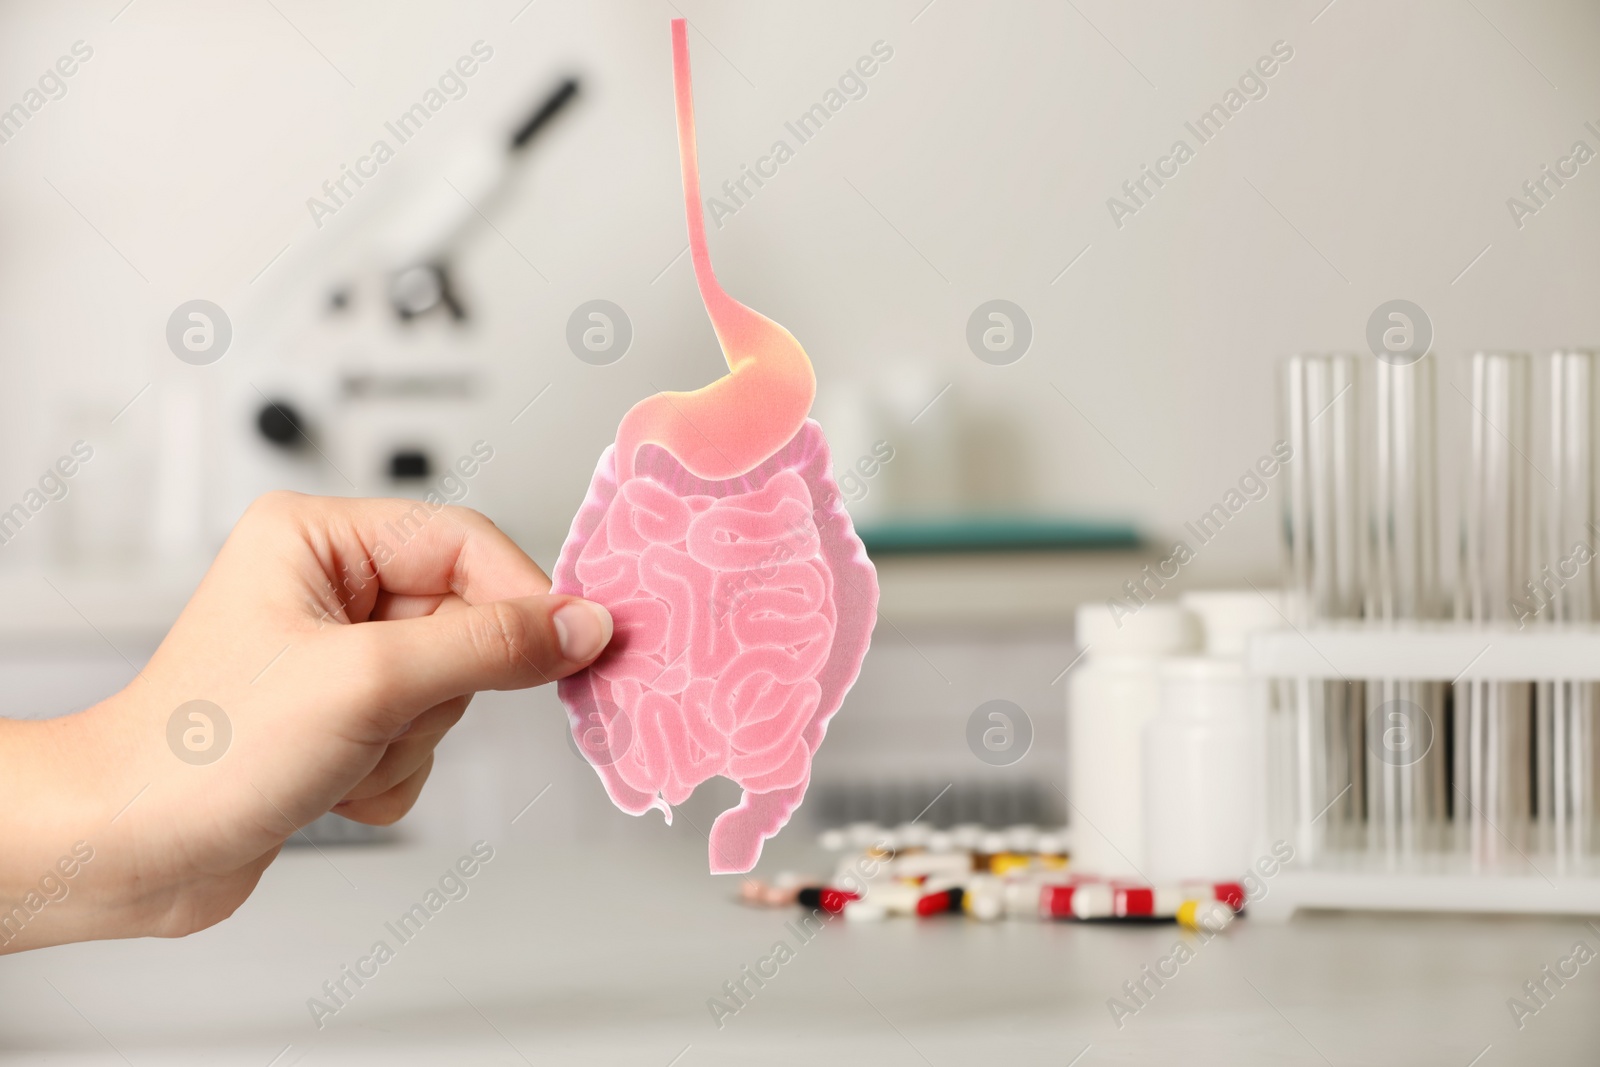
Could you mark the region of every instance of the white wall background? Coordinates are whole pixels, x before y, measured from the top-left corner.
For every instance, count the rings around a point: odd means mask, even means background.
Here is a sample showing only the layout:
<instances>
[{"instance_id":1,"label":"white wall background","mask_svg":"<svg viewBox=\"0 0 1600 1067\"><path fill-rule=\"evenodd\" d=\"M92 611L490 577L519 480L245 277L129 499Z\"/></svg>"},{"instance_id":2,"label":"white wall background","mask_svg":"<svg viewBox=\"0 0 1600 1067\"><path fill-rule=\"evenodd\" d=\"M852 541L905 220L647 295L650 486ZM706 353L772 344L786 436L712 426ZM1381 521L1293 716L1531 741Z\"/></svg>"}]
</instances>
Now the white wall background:
<instances>
[{"instance_id":1,"label":"white wall background","mask_svg":"<svg viewBox=\"0 0 1600 1067\"><path fill-rule=\"evenodd\" d=\"M449 424L445 449L487 438L498 452L468 499L518 534L547 566L621 412L652 389L698 386L722 366L682 249L667 22L679 9L690 18L703 173L711 187L757 156L878 39L895 53L854 100L712 239L717 266L732 293L790 327L814 357L841 453L872 433L899 439L881 499L921 510L963 508L1130 517L1160 536L1213 503L1275 438L1271 364L1287 350L1362 347L1366 317L1380 301L1406 296L1431 313L1440 351L1592 343L1600 336L1599 163L1590 164L1519 230L1505 205L1522 183L1600 125L1599 8L1578 2L1115 4L897 0L819 3L643 2L346 3L105 1L0 7L0 106L11 104L78 39L95 55L0 153L0 500L10 503L78 436L95 439L98 455L35 531L0 549L0 566L83 559L134 562L177 539L198 500L212 518L202 549L247 496L276 481L350 492L337 476L246 464L249 383L294 382L337 366L408 362L475 369L481 402ZM405 190L438 188L460 146L496 137L565 72L583 78L582 99L541 141L465 246L458 269L477 316L471 332L353 328L340 335L305 323L339 265L356 261ZM479 38L495 58L334 220L316 229L304 203ZM1104 203L1280 39L1295 57L1145 208L1116 228ZM235 322L233 349L211 368L180 365L162 342L171 309L201 295L224 306ZM562 343L567 314L596 295L621 303L637 330L632 351L612 367L585 366ZM1020 303L1035 323L1034 349L1007 368L979 363L962 339L971 309L994 296ZM1271 569L1274 508L1253 508L1206 552L1206 566L1228 571ZM341 464L363 491L373 482L355 447ZM871 396L876 421L837 414ZM906 421L947 383L952 387L914 427ZM549 392L513 426L511 416L548 384Z\"/></svg>"}]
</instances>

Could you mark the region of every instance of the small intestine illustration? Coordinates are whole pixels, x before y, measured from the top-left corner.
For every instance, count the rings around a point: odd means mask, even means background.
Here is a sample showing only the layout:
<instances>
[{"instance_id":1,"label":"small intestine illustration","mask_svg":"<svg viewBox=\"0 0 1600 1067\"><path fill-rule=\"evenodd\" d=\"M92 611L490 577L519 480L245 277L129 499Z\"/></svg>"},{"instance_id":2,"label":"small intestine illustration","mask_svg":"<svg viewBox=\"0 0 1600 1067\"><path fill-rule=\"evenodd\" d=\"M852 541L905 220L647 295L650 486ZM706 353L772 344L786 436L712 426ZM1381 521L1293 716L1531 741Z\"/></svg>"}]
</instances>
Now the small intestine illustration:
<instances>
[{"instance_id":1,"label":"small intestine illustration","mask_svg":"<svg viewBox=\"0 0 1600 1067\"><path fill-rule=\"evenodd\" d=\"M808 417L816 387L809 356L787 329L736 301L721 288L711 266L700 194L686 22L672 21L675 100L684 196L695 279L730 372L698 390L657 393L638 402L622 419L614 444L604 451L552 575L554 592L584 596L607 606L616 621L612 644L593 666L558 683L575 741L618 807L634 815L660 809L666 820L700 783L720 775L742 787L742 800L717 818L708 836L711 873L745 873L802 802L826 727L860 672L877 615L877 576L844 506L821 427Z\"/></svg>"}]
</instances>

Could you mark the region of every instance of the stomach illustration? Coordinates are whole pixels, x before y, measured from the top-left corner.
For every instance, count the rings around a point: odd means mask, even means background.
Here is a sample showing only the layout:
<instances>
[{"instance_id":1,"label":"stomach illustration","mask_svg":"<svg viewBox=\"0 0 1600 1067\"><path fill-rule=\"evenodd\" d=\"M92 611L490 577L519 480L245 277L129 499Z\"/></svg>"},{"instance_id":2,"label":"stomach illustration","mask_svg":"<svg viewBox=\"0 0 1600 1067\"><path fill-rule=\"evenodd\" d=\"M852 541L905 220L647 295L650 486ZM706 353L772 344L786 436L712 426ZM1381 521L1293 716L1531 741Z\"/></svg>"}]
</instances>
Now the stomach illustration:
<instances>
[{"instance_id":1,"label":"stomach illustration","mask_svg":"<svg viewBox=\"0 0 1600 1067\"><path fill-rule=\"evenodd\" d=\"M727 296L712 272L701 205L685 23L672 23L676 107L686 213L696 281L730 372L696 391L659 393L639 401L623 418L614 444L606 449L553 572L553 591L584 596L607 606L615 620L614 640L595 665L558 683L576 743L619 808L636 815L656 808L671 822L672 809L709 778L721 775L742 787L741 802L718 817L708 835L712 873L748 872L767 840L781 829L804 798L815 753L864 660L877 612L878 582L833 478L831 456L819 425L807 418L816 388L810 359L788 330Z\"/></svg>"}]
</instances>

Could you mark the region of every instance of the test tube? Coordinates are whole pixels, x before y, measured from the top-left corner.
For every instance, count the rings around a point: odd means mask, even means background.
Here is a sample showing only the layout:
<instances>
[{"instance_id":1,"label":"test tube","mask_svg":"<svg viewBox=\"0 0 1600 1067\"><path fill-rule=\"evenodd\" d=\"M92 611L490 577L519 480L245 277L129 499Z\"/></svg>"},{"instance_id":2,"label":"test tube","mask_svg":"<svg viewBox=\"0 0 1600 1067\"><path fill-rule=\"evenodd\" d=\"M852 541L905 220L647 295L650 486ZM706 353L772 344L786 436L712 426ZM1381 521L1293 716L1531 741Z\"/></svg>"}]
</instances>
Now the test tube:
<instances>
[{"instance_id":1,"label":"test tube","mask_svg":"<svg viewBox=\"0 0 1600 1067\"><path fill-rule=\"evenodd\" d=\"M1294 457L1285 467L1284 524L1291 603L1309 620L1356 618L1362 613L1364 594L1361 528L1363 508L1359 466L1359 393L1356 388L1363 367L1359 357L1349 354L1294 355L1283 361L1281 378L1283 430Z\"/></svg>"},{"instance_id":2,"label":"test tube","mask_svg":"<svg viewBox=\"0 0 1600 1067\"><path fill-rule=\"evenodd\" d=\"M1511 607L1520 623L1558 626L1593 622L1596 614L1596 496L1597 450L1596 413L1600 406L1600 360L1593 351L1559 351L1540 357L1535 368L1535 409L1539 415L1534 457L1542 477L1535 478L1534 574ZM1592 853L1597 822L1595 778L1600 731L1596 727L1596 685L1584 682L1546 679L1535 684L1534 741L1535 811L1538 848L1554 854L1561 868Z\"/></svg>"},{"instance_id":3,"label":"test tube","mask_svg":"<svg viewBox=\"0 0 1600 1067\"><path fill-rule=\"evenodd\" d=\"M1285 438L1294 456L1285 466L1283 533L1286 541L1287 599L1297 623L1360 617L1364 593L1362 529L1363 502L1359 462L1361 357L1349 354L1308 354L1288 357L1280 366L1281 412ZM1275 715L1283 722L1274 743L1288 754L1286 791L1292 795L1293 829L1310 861L1327 851L1351 845L1360 826L1364 805L1362 745L1364 691L1350 680L1287 679L1274 688Z\"/></svg>"},{"instance_id":4,"label":"test tube","mask_svg":"<svg viewBox=\"0 0 1600 1067\"><path fill-rule=\"evenodd\" d=\"M1375 361L1364 406L1370 492L1368 618L1381 622L1434 619L1442 613L1438 559L1435 361L1431 354L1407 366ZM1366 682L1366 803L1369 848L1392 859L1439 846L1446 809L1446 769L1443 683L1375 678Z\"/></svg>"},{"instance_id":5,"label":"test tube","mask_svg":"<svg viewBox=\"0 0 1600 1067\"><path fill-rule=\"evenodd\" d=\"M1521 594L1530 569L1530 358L1523 353L1476 353L1467 361L1468 445L1462 508L1457 617L1472 621L1505 621L1513 618L1512 603ZM1450 801L1460 843L1479 864L1494 864L1520 855L1527 840L1532 804L1532 687L1530 683L1468 680L1454 683L1454 786Z\"/></svg>"}]
</instances>

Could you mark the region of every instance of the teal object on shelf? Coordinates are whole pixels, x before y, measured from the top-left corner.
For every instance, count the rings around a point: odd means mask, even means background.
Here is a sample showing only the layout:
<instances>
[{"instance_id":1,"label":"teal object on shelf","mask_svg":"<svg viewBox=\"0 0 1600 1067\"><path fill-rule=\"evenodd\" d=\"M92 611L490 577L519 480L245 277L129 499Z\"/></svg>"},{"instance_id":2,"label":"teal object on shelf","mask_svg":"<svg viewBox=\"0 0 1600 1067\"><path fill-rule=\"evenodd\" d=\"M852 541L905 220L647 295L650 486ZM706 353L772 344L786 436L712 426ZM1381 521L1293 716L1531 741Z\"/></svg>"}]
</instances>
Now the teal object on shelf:
<instances>
[{"instance_id":1,"label":"teal object on shelf","mask_svg":"<svg viewBox=\"0 0 1600 1067\"><path fill-rule=\"evenodd\" d=\"M1107 521L1039 518L963 518L949 519L891 521L858 527L857 531L870 554L902 554L960 552L1065 551L1108 549L1136 549L1143 543L1133 524Z\"/></svg>"}]
</instances>

